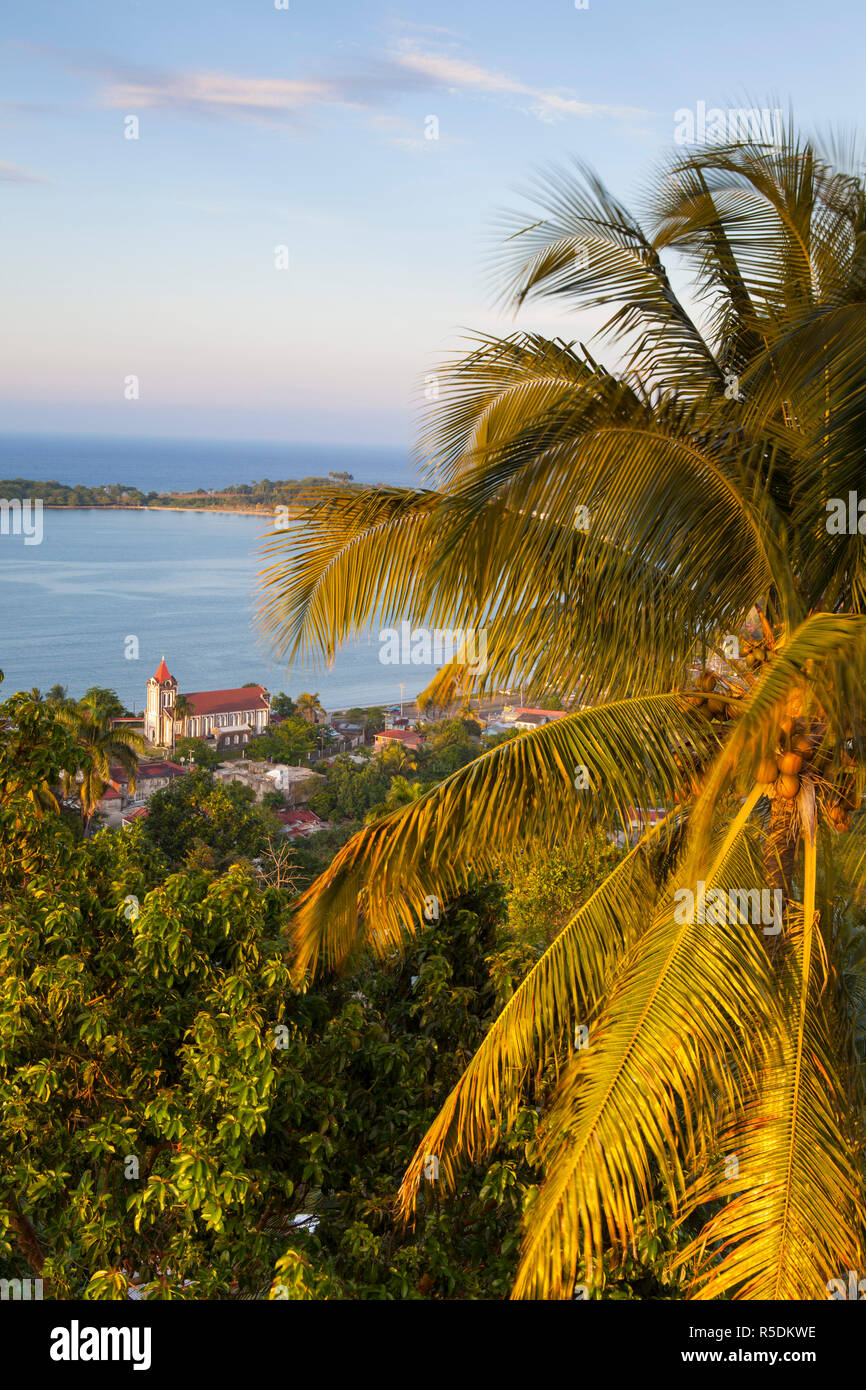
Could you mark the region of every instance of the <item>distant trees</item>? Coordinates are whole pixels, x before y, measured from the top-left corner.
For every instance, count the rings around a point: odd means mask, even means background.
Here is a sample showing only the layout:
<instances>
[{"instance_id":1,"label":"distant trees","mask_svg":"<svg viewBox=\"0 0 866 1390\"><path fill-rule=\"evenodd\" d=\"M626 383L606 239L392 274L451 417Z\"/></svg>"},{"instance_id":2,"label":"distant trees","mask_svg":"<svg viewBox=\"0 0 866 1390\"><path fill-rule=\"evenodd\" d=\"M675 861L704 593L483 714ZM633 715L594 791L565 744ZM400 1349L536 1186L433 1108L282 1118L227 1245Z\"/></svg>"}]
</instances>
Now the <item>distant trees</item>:
<instances>
[{"instance_id":1,"label":"distant trees","mask_svg":"<svg viewBox=\"0 0 866 1390\"><path fill-rule=\"evenodd\" d=\"M366 736L381 732L386 726L384 711L381 707L372 707L368 708L354 707L345 712L342 717L346 722L356 724L363 728Z\"/></svg>"},{"instance_id":2,"label":"distant trees","mask_svg":"<svg viewBox=\"0 0 866 1390\"><path fill-rule=\"evenodd\" d=\"M49 481L21 479L0 480L0 496L13 496L23 499L40 499L45 507L103 507L115 505L142 505L146 500L145 494L135 487L118 484L111 486L94 487L62 484L54 480Z\"/></svg>"},{"instance_id":3,"label":"distant trees","mask_svg":"<svg viewBox=\"0 0 866 1390\"><path fill-rule=\"evenodd\" d=\"M283 719L289 718L295 714L297 710L296 702L287 694L281 691L276 695L272 697L270 706L271 714Z\"/></svg>"},{"instance_id":4,"label":"distant trees","mask_svg":"<svg viewBox=\"0 0 866 1390\"><path fill-rule=\"evenodd\" d=\"M192 863L219 871L238 860L251 860L265 851L269 836L279 832L279 824L268 810L256 805L252 790L238 782L219 783L208 770L194 769L150 797L145 828L146 839L176 868Z\"/></svg>"},{"instance_id":5,"label":"distant trees","mask_svg":"<svg viewBox=\"0 0 866 1390\"><path fill-rule=\"evenodd\" d=\"M320 700L318 693L301 692L297 700L297 711L300 716L313 722L317 722L317 716L326 714Z\"/></svg>"},{"instance_id":6,"label":"distant trees","mask_svg":"<svg viewBox=\"0 0 866 1390\"><path fill-rule=\"evenodd\" d=\"M59 705L67 705L74 703L68 693L68 687L60 684L55 684L50 688L46 694L45 699L50 702Z\"/></svg>"},{"instance_id":7,"label":"distant trees","mask_svg":"<svg viewBox=\"0 0 866 1390\"><path fill-rule=\"evenodd\" d=\"M174 749L175 757L193 763L197 766L205 768L212 768L218 765L222 760L222 755L213 748L202 739L183 736L176 740Z\"/></svg>"},{"instance_id":8,"label":"distant trees","mask_svg":"<svg viewBox=\"0 0 866 1390\"><path fill-rule=\"evenodd\" d=\"M85 693L78 703L81 708L89 710L97 717L110 719L123 717L127 712L125 707L114 690L97 686L91 686Z\"/></svg>"},{"instance_id":9,"label":"distant trees","mask_svg":"<svg viewBox=\"0 0 866 1390\"><path fill-rule=\"evenodd\" d=\"M317 739L316 727L299 717L293 716L276 725L268 726L264 733L249 742L248 752L251 757L296 765L306 760L312 750L316 747Z\"/></svg>"}]
</instances>

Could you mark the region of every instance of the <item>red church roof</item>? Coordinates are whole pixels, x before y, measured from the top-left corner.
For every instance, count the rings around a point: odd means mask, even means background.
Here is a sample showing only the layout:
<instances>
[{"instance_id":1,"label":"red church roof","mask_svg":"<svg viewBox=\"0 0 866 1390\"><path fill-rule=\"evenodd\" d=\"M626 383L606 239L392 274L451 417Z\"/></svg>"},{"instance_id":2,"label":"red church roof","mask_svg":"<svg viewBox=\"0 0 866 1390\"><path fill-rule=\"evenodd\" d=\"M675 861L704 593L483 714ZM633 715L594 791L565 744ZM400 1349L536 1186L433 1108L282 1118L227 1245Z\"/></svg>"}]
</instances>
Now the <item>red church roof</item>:
<instances>
[{"instance_id":1,"label":"red church roof","mask_svg":"<svg viewBox=\"0 0 866 1390\"><path fill-rule=\"evenodd\" d=\"M160 683L167 681L171 681L173 679L167 667L163 656L159 666L154 674L153 679Z\"/></svg>"},{"instance_id":2,"label":"red church roof","mask_svg":"<svg viewBox=\"0 0 866 1390\"><path fill-rule=\"evenodd\" d=\"M270 708L263 695L264 687L257 685L248 687L188 693L186 697L196 716L241 712L250 712Z\"/></svg>"}]
</instances>

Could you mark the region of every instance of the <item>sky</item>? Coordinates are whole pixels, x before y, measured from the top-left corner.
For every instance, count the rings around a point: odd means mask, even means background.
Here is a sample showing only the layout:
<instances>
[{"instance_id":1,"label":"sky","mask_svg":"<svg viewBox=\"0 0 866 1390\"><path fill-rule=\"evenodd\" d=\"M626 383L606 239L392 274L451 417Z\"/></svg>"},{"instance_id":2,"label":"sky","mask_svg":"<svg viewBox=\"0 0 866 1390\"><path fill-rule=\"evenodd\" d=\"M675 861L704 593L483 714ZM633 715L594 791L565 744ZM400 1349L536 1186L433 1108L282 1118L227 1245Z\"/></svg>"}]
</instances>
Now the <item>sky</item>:
<instances>
[{"instance_id":1,"label":"sky","mask_svg":"<svg viewBox=\"0 0 866 1390\"><path fill-rule=\"evenodd\" d=\"M519 327L586 341L597 323L541 305L512 320L494 306L488 265L499 210L516 207L535 170L576 157L593 164L617 195L633 200L673 141L676 111L698 106L791 106L805 129L856 128L862 119L863 9L855 0L819 7L810 0L730 0L715 6L656 0L466 0L75 0L4 0L0 68L0 429L409 446L415 437L424 379L474 331L507 332Z\"/></svg>"}]
</instances>

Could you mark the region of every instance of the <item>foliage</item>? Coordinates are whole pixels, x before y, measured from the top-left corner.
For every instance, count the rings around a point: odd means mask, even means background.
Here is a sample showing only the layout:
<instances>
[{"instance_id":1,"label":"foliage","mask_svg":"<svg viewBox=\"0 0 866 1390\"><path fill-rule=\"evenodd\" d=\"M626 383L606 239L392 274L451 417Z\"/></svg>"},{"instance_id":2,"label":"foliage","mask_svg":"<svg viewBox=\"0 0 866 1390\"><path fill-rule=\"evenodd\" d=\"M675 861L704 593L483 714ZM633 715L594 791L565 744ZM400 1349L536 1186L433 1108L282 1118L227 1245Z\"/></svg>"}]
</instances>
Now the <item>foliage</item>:
<instances>
[{"instance_id":1,"label":"foliage","mask_svg":"<svg viewBox=\"0 0 866 1390\"><path fill-rule=\"evenodd\" d=\"M49 1298L122 1299L132 1283L148 1298L499 1298L513 1279L522 1207L533 1193L532 1142L537 1118L529 1111L452 1210L440 1208L432 1181L414 1225L404 1228L395 1219L393 1192L399 1173L484 1031L495 995L487 955L496 948L501 895L479 886L421 932L416 949L386 972L363 960L353 975L308 990L290 973L283 930L289 899L246 866L177 873L154 846L146 824L75 841L52 811L40 820L31 814L30 791L57 778L72 748L67 730L43 708L17 697L8 707L18 726L0 734L4 887L0 915L0 1278L39 1276ZM207 786L206 773L184 777L190 805Z\"/></svg>"},{"instance_id":2,"label":"foliage","mask_svg":"<svg viewBox=\"0 0 866 1390\"><path fill-rule=\"evenodd\" d=\"M114 690L97 686L91 686L78 703L80 709L88 711L95 717L102 719L110 719L124 717L128 712Z\"/></svg>"},{"instance_id":3,"label":"foliage","mask_svg":"<svg viewBox=\"0 0 866 1390\"><path fill-rule=\"evenodd\" d=\"M220 764L224 757L201 738L183 736L177 739L174 749L174 756L175 760L185 759L193 762L197 767L212 769Z\"/></svg>"},{"instance_id":4,"label":"foliage","mask_svg":"<svg viewBox=\"0 0 866 1390\"><path fill-rule=\"evenodd\" d=\"M425 1153L440 1153L443 1190L459 1195L514 1123L539 1074L556 1074L537 1131L544 1182L527 1212L514 1296L568 1298L582 1278L598 1291L611 1268L624 1270L643 1239L667 1243L670 1224L648 1213L671 1212L690 1239L678 1256L690 1297L821 1299L840 1271L863 1268L866 1245L866 1137L862 1067L863 904L851 890L864 865L866 548L861 524L845 505L862 482L866 301L862 248L866 193L860 170L834 163L791 125L779 145L744 143L677 151L654 179L643 223L581 165L537 178L529 207L510 220L495 270L510 308L547 297L573 309L601 309L615 373L576 344L526 333L480 338L466 357L444 369L422 451L429 461L424 488L330 489L266 541L261 623L282 655L332 659L341 644L374 622L486 631L485 669L448 664L423 694L430 703L520 688L532 704L556 690L569 716L488 748L409 804L359 831L300 900L294 924L298 965L322 971L370 946L386 959L404 940L429 894L448 900L507 854L533 858L596 830L613 836L637 807L667 811L580 905L514 991L416 1151L401 1188L407 1216L421 1199ZM685 263L705 312L700 326L675 294L663 255ZM682 895L704 892L722 909L682 912ZM749 906L766 891L778 905L769 922ZM729 1173L724 1155L740 1156L741 1176ZM580 1027L591 1044L573 1049Z\"/></svg>"},{"instance_id":5,"label":"foliage","mask_svg":"<svg viewBox=\"0 0 866 1390\"><path fill-rule=\"evenodd\" d=\"M270 706L271 714L283 719L286 719L296 714L297 708L294 700L287 694L281 691L276 695L272 697Z\"/></svg>"},{"instance_id":6,"label":"foliage","mask_svg":"<svg viewBox=\"0 0 866 1390\"><path fill-rule=\"evenodd\" d=\"M150 798L144 832L147 838L166 858L172 867L179 868L195 853L200 864L220 870L239 859L253 859L265 849L269 835L279 833L279 823L267 809L255 804L253 790L239 782L219 782L205 769L197 769L175 779L167 788L157 792ZM208 851L202 859L202 850Z\"/></svg>"},{"instance_id":7,"label":"foliage","mask_svg":"<svg viewBox=\"0 0 866 1390\"><path fill-rule=\"evenodd\" d=\"M317 746L317 734L315 726L298 716L291 716L278 725L269 725L263 734L251 740L248 745L249 756L254 759L264 759L275 762L298 765L307 760L309 753Z\"/></svg>"},{"instance_id":8,"label":"foliage","mask_svg":"<svg viewBox=\"0 0 866 1390\"><path fill-rule=\"evenodd\" d=\"M384 730L386 723L384 712L381 707L372 707L368 708L352 707L344 712L340 717L349 723L359 725L368 737Z\"/></svg>"},{"instance_id":9,"label":"foliage","mask_svg":"<svg viewBox=\"0 0 866 1390\"><path fill-rule=\"evenodd\" d=\"M78 764L74 773L68 772L63 775L63 787L67 797L74 793L78 798L84 823L88 824L98 809L99 802L111 781L112 767L117 765L127 773L130 791L135 789L139 755L146 749L142 736L133 730L115 724L111 715L105 713L105 704L96 697L90 705L57 705L57 720L72 732L79 751Z\"/></svg>"}]
</instances>

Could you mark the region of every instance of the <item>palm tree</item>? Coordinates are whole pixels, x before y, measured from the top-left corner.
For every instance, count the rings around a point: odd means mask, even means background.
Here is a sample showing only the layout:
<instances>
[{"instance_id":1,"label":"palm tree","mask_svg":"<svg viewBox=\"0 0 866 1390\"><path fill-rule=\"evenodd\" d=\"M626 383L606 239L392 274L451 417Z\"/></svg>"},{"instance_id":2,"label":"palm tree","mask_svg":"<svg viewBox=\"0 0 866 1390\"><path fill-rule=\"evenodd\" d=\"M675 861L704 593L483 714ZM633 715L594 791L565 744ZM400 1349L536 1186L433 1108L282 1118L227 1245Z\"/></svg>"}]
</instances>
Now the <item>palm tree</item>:
<instances>
[{"instance_id":1,"label":"palm tree","mask_svg":"<svg viewBox=\"0 0 866 1390\"><path fill-rule=\"evenodd\" d=\"M68 687L58 683L52 686L46 694L45 699L50 702L58 705L67 706L74 703L68 693Z\"/></svg>"},{"instance_id":2,"label":"palm tree","mask_svg":"<svg viewBox=\"0 0 866 1390\"><path fill-rule=\"evenodd\" d=\"M81 761L77 775L66 774L64 781L66 794L77 793L86 831L111 778L111 765L119 765L127 772L130 793L135 791L139 755L145 752L146 744L141 735L129 729L115 727L110 717L76 707L62 707L57 710L57 719L71 730L81 751Z\"/></svg>"},{"instance_id":3,"label":"palm tree","mask_svg":"<svg viewBox=\"0 0 866 1390\"><path fill-rule=\"evenodd\" d=\"M372 824L377 820L393 811L417 801L424 794L425 786L420 780L410 780L402 774L397 774L393 779L388 789L384 802L378 806L371 809L365 817L365 824Z\"/></svg>"},{"instance_id":4,"label":"palm tree","mask_svg":"<svg viewBox=\"0 0 866 1390\"><path fill-rule=\"evenodd\" d=\"M296 704L297 713L309 722L316 723L319 714L325 715L325 711L320 701L318 693L311 694L303 691L298 697Z\"/></svg>"},{"instance_id":5,"label":"palm tree","mask_svg":"<svg viewBox=\"0 0 866 1390\"><path fill-rule=\"evenodd\" d=\"M195 714L195 708L186 696L177 693L173 705L169 711L171 719L172 741L172 748L176 740L177 726L184 720Z\"/></svg>"},{"instance_id":6,"label":"palm tree","mask_svg":"<svg viewBox=\"0 0 866 1390\"><path fill-rule=\"evenodd\" d=\"M602 1263L632 1251L659 1198L687 1224L678 1266L693 1298L826 1299L829 1281L864 1265L864 936L862 915L866 549L857 521L866 407L866 188L860 175L838 166L790 125L780 148L747 143L671 157L639 220L581 165L540 177L529 209L509 219L498 274L512 308L539 297L605 312L604 341L617 344L616 375L576 344L529 334L484 339L440 375L439 401L426 440L428 487L311 493L291 530L268 538L261 618L281 652L334 654L342 642L376 620L487 630L484 674L456 673L477 692L523 688L530 703L555 687L571 714L492 748L402 810L356 834L300 900L294 926L299 968L337 965L362 941L386 956L420 920L426 894L446 901L506 852L536 853L551 842L579 845L588 827L625 828L631 807L666 808L590 894L517 989L419 1146L400 1193L407 1218L419 1200L427 1155L438 1155L440 1190L453 1189L465 1164L483 1159L526 1101L542 1110L538 1149L545 1180L527 1216L514 1297L569 1297L577 1279L596 1286ZM694 276L700 321L675 294L662 254ZM572 1045L582 1025L590 1045Z\"/></svg>"}]
</instances>

